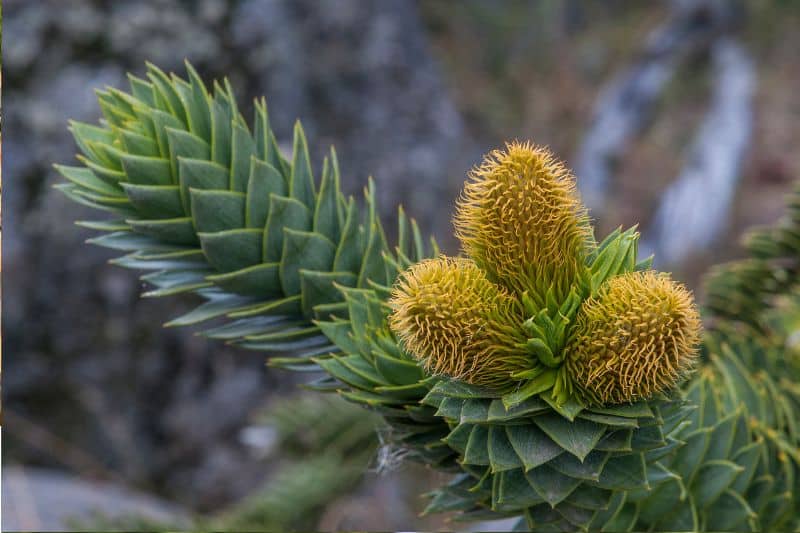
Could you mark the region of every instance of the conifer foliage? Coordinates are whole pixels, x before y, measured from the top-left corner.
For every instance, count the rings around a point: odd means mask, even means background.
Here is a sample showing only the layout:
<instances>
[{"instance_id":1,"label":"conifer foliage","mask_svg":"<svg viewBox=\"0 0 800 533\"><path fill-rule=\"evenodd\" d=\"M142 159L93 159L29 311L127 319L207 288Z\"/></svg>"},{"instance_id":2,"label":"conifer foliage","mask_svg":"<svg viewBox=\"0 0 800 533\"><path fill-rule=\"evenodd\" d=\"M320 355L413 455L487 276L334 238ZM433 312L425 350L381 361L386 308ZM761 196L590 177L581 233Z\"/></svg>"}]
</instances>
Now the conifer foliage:
<instances>
[{"instance_id":1,"label":"conifer foliage","mask_svg":"<svg viewBox=\"0 0 800 533\"><path fill-rule=\"evenodd\" d=\"M434 241L424 241L414 221L399 210L397 246L389 246L377 216L372 181L366 189L362 207L341 193L339 164L332 148L316 180L302 128L296 124L290 161L280 154L263 99L256 102L252 126L241 116L229 83L214 83L211 93L188 63L186 80L149 65L146 79L131 77L130 93L110 89L97 93L104 118L99 126L72 122L71 128L81 152L79 166L56 166L67 181L57 186L74 201L115 214L115 219L79 223L102 233L92 243L125 252L115 264L151 271L142 278L154 287L145 296L197 293L205 303L166 325L183 326L220 318L204 335L268 353L273 366L326 371L310 388L334 393L381 414L391 431L391 445L404 450L409 457L454 474L450 483L431 493L428 511L457 511L460 519L520 517L519 527L540 530L760 530L797 527L800 507L800 392L798 356L787 347L790 332L775 316L775 295L795 284L799 256L796 197L784 224L751 240L752 259L721 269L709 279L709 318L714 319L699 351L700 319L690 293L667 275L650 270L650 259L639 260L635 227L596 241L571 173L546 150L526 143L513 143L493 152L471 173L456 209L455 226L467 257L441 258Z\"/></svg>"},{"instance_id":2,"label":"conifer foliage","mask_svg":"<svg viewBox=\"0 0 800 533\"><path fill-rule=\"evenodd\" d=\"M251 131L237 106L231 85L215 83L211 94L188 63L188 81L148 65L147 81L130 75L130 94L111 88L97 93L104 120L100 126L74 122L69 126L81 151L80 166L55 166L68 182L56 186L76 202L116 214L116 219L78 223L104 233L89 242L126 253L112 262L125 267L154 271L141 278L154 288L143 295L151 297L195 292L207 301L194 310L169 322L167 326L187 326L218 317L233 319L230 323L204 332L210 337L230 341L248 348L279 352L309 347L325 351L330 345L311 320L345 310L342 293L335 286L365 288L371 282L387 283L391 276L382 256L390 251L375 209L373 182L365 190L364 209L341 193L339 166L334 149L323 161L320 179L315 181L303 128L296 123L291 162L280 154L263 99L254 103L255 115ZM410 262L420 259L427 253L415 223L399 211L400 226L410 232L404 250Z\"/></svg>"}]
</instances>

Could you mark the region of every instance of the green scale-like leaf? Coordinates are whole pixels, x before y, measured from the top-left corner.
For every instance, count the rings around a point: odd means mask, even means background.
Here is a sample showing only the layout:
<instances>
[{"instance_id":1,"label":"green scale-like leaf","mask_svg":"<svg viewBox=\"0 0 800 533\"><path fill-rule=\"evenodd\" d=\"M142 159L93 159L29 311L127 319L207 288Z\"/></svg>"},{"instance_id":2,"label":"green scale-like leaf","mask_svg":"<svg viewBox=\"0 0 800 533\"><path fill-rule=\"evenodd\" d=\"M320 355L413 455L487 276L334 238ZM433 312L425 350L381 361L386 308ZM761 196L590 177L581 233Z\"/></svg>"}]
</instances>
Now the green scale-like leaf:
<instances>
[{"instance_id":1,"label":"green scale-like leaf","mask_svg":"<svg viewBox=\"0 0 800 533\"><path fill-rule=\"evenodd\" d=\"M366 215L340 191L339 165L334 152L324 161L319 186L315 180L305 134L299 122L295 126L291 163L280 155L264 101L256 101L252 134L239 110L229 83L214 83L210 94L192 67L187 63L188 81L148 65L146 79L130 76L130 94L112 88L97 94L105 120L99 126L72 122L70 128L82 153L80 167L55 166L68 182L58 186L67 196L83 204L120 215L125 223L83 222L84 226L107 232L91 242L130 253L115 263L133 268L168 270L145 279L159 286L147 294L155 296L194 291L208 299L208 303L169 324L196 323L219 317L237 318L287 313L305 321L348 313L337 285L368 288L372 282L389 283L401 261L392 256L375 211L374 187L370 185L365 198ZM194 262L204 256L206 264L184 266L184 262L153 257L151 251L190 253ZM246 297L220 299L209 288ZM259 345L265 348L272 343L260 338ZM243 337L227 339L236 343L248 340ZM252 348L258 335L248 335ZM410 225L401 211L401 225ZM286 339L275 346L288 347ZM422 257L411 253L413 262ZM422 251L423 242L414 243Z\"/></svg>"},{"instance_id":2,"label":"green scale-like leaf","mask_svg":"<svg viewBox=\"0 0 800 533\"><path fill-rule=\"evenodd\" d=\"M780 407L760 400L757 407L763 418L759 422L743 408L759 396L758 391L770 386L771 379L763 374L757 383L731 350L727 350L727 357L712 356L712 364L688 387L687 396L697 404L697 408L690 416L691 424L683 427L677 426L672 435L685 443L674 453L663 457L658 464L673 477L638 501L639 514L637 528L653 527L670 529L681 526L709 529L755 530L765 528L785 527L790 516L792 504L776 504L773 512L767 513L762 481L774 479L780 469L796 472L800 463L788 459L780 466L771 464L767 459L788 442L779 433L765 427L769 421L774 424L778 419L772 412ZM758 478L757 472L772 472L765 477ZM720 516L719 512L731 512L726 516ZM712 371L714 365L721 370Z\"/></svg>"},{"instance_id":3,"label":"green scale-like leaf","mask_svg":"<svg viewBox=\"0 0 800 533\"><path fill-rule=\"evenodd\" d=\"M513 513L527 507L527 518L537 524L547 521L551 510L572 527L579 527L591 520L597 512L606 508L615 491L648 491L650 487L644 452L667 446L662 429L663 422L656 414L662 412L674 419L687 416L681 402L663 401L659 403L613 406L576 412L571 420L554 411L548 403L533 397L511 408L481 388L454 381L439 380L422 402L437 409L436 414L450 421L451 430L444 441L462 457L463 464L489 467L483 476L491 479L492 494L472 493L473 507L491 508L500 513ZM521 478L527 480L529 489L519 491ZM459 501L466 508L468 496L462 495ZM513 488L518 491L511 501L507 495ZM672 421L673 427L684 427Z\"/></svg>"}]
</instances>

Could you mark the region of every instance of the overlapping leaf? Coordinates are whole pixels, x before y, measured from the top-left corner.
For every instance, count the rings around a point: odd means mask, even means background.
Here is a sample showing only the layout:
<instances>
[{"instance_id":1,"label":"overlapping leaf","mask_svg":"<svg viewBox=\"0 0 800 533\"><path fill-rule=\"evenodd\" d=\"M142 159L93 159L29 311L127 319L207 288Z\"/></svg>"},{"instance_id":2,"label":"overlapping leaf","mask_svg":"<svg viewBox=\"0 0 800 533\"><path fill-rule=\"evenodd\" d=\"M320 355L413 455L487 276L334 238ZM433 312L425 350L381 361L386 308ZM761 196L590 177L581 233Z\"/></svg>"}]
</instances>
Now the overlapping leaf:
<instances>
[{"instance_id":1,"label":"overlapping leaf","mask_svg":"<svg viewBox=\"0 0 800 533\"><path fill-rule=\"evenodd\" d=\"M104 233L91 243L126 252L113 263L127 267L154 271L142 278L154 287L145 296L197 293L207 302L170 322L170 326L190 325L221 317L235 320L223 329L214 328L205 334L255 349L284 352L302 348L313 350L334 349L312 320L346 312L343 296L337 287L369 288L369 282L385 284L393 280L382 255L391 254L375 211L374 184L365 189L365 210L359 209L352 197L346 200L340 189L340 172L334 149L324 161L319 181L314 177L305 136L299 122L295 127L291 162L281 156L263 99L256 102L252 131L240 113L229 83L215 83L211 94L189 63L187 80L168 74L149 64L146 79L130 76L130 93L111 88L97 93L104 117L99 126L75 122L70 126L82 154L78 156L81 166L55 166L67 182L55 186L75 201L119 216L116 220L79 223ZM417 261L427 252L415 224L401 210L399 217L406 261Z\"/></svg>"}]
</instances>

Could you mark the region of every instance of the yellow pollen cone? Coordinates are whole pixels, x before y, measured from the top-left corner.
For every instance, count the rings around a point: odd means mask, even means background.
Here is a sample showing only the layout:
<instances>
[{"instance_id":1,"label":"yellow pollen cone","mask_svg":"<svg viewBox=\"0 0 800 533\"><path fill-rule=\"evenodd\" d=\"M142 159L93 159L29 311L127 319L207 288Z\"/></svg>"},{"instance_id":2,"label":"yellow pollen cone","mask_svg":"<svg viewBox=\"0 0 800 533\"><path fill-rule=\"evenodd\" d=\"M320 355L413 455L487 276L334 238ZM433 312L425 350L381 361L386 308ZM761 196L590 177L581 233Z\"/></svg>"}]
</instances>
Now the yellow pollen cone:
<instances>
[{"instance_id":1,"label":"yellow pollen cone","mask_svg":"<svg viewBox=\"0 0 800 533\"><path fill-rule=\"evenodd\" d=\"M518 302L505 289L489 281L483 271L470 259L441 257L416 264L402 274L395 285L390 302L393 311L389 318L389 326L407 350L433 375L444 375L470 383L496 388L506 388L513 384L509 374L530 367L530 357L518 345L526 341L517 325L522 323Z\"/></svg>"},{"instance_id":2,"label":"yellow pollen cone","mask_svg":"<svg viewBox=\"0 0 800 533\"><path fill-rule=\"evenodd\" d=\"M527 143L514 142L506 145L505 150L496 150L488 154L481 165L472 170L459 200L454 221L456 233L466 253L495 280L519 294L526 290L541 295L552 285L559 300L565 298L583 266L585 246L590 232L586 210L577 194L574 175L546 149Z\"/></svg>"},{"instance_id":3,"label":"yellow pollen cone","mask_svg":"<svg viewBox=\"0 0 800 533\"><path fill-rule=\"evenodd\" d=\"M682 285L671 280L668 275L651 271L626 273L610 279L600 289L596 295L586 300L578 314L573 338L567 349L567 365L574 383L590 403L598 405L638 401L671 389L689 373L696 359L701 323L691 293Z\"/></svg>"}]
</instances>

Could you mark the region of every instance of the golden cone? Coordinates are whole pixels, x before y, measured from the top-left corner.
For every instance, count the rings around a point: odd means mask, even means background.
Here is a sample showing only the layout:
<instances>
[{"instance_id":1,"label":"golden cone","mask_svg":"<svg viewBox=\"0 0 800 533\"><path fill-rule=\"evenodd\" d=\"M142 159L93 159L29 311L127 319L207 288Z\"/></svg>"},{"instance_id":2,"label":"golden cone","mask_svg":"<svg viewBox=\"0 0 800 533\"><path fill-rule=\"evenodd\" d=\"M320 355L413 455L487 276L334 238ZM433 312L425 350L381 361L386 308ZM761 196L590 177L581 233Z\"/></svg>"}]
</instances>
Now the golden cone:
<instances>
[{"instance_id":1,"label":"golden cone","mask_svg":"<svg viewBox=\"0 0 800 533\"><path fill-rule=\"evenodd\" d=\"M456 232L466 253L495 280L519 294L525 291L541 296L552 286L558 299L564 299L583 268L585 246L590 232L586 211L577 194L574 175L546 149L527 143L512 142L506 145L505 150L494 150L485 157L482 165L472 170L459 200L454 221Z\"/></svg>"},{"instance_id":2,"label":"golden cone","mask_svg":"<svg viewBox=\"0 0 800 533\"><path fill-rule=\"evenodd\" d=\"M567 362L573 382L590 403L600 405L636 401L671 389L689 373L696 359L701 324L691 293L682 285L671 280L668 275L652 271L627 273L612 278L603 285L596 295L587 299L578 314L572 341L567 348Z\"/></svg>"},{"instance_id":3,"label":"golden cone","mask_svg":"<svg viewBox=\"0 0 800 533\"><path fill-rule=\"evenodd\" d=\"M523 321L518 303L505 289L489 281L484 272L470 259L441 257L416 264L402 274L395 286L390 302L393 312L389 319L389 326L410 353L419 360L427 371L434 375L443 375L470 383L503 389L512 385L510 374L530 367L530 358L519 345L525 342L525 336L518 327Z\"/></svg>"}]
</instances>

